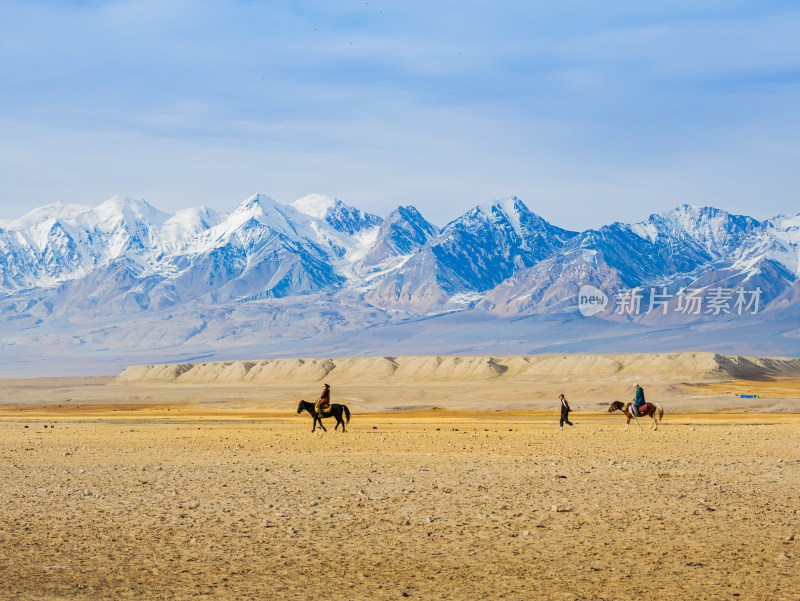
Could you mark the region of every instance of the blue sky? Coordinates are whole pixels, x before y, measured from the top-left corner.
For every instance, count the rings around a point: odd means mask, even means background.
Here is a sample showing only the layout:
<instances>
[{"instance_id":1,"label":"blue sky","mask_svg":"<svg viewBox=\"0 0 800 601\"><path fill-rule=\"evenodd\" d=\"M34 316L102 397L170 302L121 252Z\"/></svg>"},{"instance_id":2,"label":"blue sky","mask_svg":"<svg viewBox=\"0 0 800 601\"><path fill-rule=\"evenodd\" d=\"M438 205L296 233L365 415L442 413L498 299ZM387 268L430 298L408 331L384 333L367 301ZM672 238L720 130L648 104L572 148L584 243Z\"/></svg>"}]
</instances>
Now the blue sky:
<instances>
[{"instance_id":1,"label":"blue sky","mask_svg":"<svg viewBox=\"0 0 800 601\"><path fill-rule=\"evenodd\" d=\"M56 201L95 205L115 194L142 198L166 212L201 204L226 212L257 191L287 203L308 193L325 193L382 216L400 204L413 204L429 219L440 226L479 203L516 194L541 216L563 227L582 229L616 221L634 221L683 203L706 204L760 218L800 212L800 6L797 2L676 1L452 2L387 1L283 2L200 0L75 1L3 0L0 4L0 218L15 218L34 206Z\"/></svg>"}]
</instances>

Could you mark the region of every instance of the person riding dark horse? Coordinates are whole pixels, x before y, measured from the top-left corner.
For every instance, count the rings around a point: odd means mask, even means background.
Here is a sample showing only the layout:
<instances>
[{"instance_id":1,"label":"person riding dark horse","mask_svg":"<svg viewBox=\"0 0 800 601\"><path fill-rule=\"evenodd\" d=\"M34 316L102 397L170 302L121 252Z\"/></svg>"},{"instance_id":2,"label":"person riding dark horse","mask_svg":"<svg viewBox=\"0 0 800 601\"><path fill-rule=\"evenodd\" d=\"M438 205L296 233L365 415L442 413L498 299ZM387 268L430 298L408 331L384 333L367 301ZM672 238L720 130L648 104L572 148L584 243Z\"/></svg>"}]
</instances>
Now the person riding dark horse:
<instances>
[{"instance_id":1,"label":"person riding dark horse","mask_svg":"<svg viewBox=\"0 0 800 601\"><path fill-rule=\"evenodd\" d=\"M341 404L332 404L328 413L324 414L318 413L316 409L316 403L307 402L301 399L297 408L297 415L305 411L311 415L313 421L312 426L312 433L316 430L317 423L323 431L327 431L323 424L322 419L332 417L336 419L335 431L341 425L343 433L345 430L345 423L349 423L350 419L350 412L348 406Z\"/></svg>"},{"instance_id":2,"label":"person riding dark horse","mask_svg":"<svg viewBox=\"0 0 800 601\"><path fill-rule=\"evenodd\" d=\"M634 415L639 415L642 407L646 402L643 388L637 383L634 386L635 391L635 395L633 399L633 403L632 408L634 412Z\"/></svg>"},{"instance_id":3,"label":"person riding dark horse","mask_svg":"<svg viewBox=\"0 0 800 601\"><path fill-rule=\"evenodd\" d=\"M330 408L330 389L329 384L325 383L321 394L315 405L315 409L320 415L324 415Z\"/></svg>"}]
</instances>

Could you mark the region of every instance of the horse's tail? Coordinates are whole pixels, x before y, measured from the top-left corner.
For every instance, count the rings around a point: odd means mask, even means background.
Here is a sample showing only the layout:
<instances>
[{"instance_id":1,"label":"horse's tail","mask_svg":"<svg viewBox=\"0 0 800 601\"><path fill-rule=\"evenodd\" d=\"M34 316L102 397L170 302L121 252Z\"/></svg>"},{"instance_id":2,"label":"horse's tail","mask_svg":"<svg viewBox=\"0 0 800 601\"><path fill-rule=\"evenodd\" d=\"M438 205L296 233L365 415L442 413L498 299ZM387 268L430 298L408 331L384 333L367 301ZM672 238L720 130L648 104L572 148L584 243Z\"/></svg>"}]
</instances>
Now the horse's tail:
<instances>
[{"instance_id":1,"label":"horse's tail","mask_svg":"<svg viewBox=\"0 0 800 601\"><path fill-rule=\"evenodd\" d=\"M348 408L346 405L342 405L346 418L346 422L349 423L350 419L350 413Z\"/></svg>"},{"instance_id":2,"label":"horse's tail","mask_svg":"<svg viewBox=\"0 0 800 601\"><path fill-rule=\"evenodd\" d=\"M658 420L662 422L664 411L663 407L659 404L658 403L654 403L658 412Z\"/></svg>"}]
</instances>

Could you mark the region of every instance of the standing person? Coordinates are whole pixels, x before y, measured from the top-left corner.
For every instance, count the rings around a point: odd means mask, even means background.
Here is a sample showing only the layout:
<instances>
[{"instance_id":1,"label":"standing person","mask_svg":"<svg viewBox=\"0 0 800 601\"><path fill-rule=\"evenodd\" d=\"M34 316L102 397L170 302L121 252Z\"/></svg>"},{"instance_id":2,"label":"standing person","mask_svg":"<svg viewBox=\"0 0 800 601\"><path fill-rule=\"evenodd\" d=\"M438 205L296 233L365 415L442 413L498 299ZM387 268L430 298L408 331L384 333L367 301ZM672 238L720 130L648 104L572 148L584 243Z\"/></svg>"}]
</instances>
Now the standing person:
<instances>
[{"instance_id":1,"label":"standing person","mask_svg":"<svg viewBox=\"0 0 800 601\"><path fill-rule=\"evenodd\" d=\"M328 410L330 403L330 389L329 384L325 383L321 394L316 404L315 409L318 414L322 415L324 411Z\"/></svg>"},{"instance_id":2,"label":"standing person","mask_svg":"<svg viewBox=\"0 0 800 601\"><path fill-rule=\"evenodd\" d=\"M638 383L634 385L635 390L635 394L632 407L634 415L638 415L639 410L641 406L645 404L645 398L643 389Z\"/></svg>"},{"instance_id":3,"label":"standing person","mask_svg":"<svg viewBox=\"0 0 800 601\"><path fill-rule=\"evenodd\" d=\"M560 431L563 431L563 426L565 422L574 428L576 425L569 421L568 415L571 410L570 406L564 394L560 394L559 398L560 402L561 413L560 422Z\"/></svg>"}]
</instances>

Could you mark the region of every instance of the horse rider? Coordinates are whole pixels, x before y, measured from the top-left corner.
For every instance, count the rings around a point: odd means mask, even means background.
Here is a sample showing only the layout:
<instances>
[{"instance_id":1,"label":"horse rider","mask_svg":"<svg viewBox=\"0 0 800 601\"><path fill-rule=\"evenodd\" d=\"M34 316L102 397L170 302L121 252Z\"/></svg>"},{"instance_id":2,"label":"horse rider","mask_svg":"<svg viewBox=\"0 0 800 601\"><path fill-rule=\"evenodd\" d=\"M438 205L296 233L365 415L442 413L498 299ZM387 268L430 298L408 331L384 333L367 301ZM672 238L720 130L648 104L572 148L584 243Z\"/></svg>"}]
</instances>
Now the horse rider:
<instances>
[{"instance_id":1,"label":"horse rider","mask_svg":"<svg viewBox=\"0 0 800 601\"><path fill-rule=\"evenodd\" d=\"M315 411L320 415L322 415L324 411L328 411L330 404L330 389L329 384L325 383L321 394L315 405Z\"/></svg>"},{"instance_id":2,"label":"horse rider","mask_svg":"<svg viewBox=\"0 0 800 601\"><path fill-rule=\"evenodd\" d=\"M634 416L638 415L640 407L645 404L645 397L643 389L638 383L634 385L635 395L633 400L632 409Z\"/></svg>"}]
</instances>

